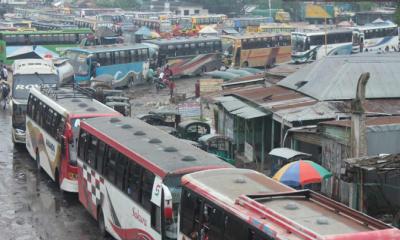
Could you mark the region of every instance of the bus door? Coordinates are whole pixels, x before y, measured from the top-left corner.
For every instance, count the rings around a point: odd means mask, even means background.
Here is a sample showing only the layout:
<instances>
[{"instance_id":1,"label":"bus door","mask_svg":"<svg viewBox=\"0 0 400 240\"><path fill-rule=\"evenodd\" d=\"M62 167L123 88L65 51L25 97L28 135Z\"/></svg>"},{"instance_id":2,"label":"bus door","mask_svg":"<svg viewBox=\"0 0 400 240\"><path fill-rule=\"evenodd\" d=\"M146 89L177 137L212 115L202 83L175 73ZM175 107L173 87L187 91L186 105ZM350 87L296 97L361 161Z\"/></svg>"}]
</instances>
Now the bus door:
<instances>
[{"instance_id":1,"label":"bus door","mask_svg":"<svg viewBox=\"0 0 400 240\"><path fill-rule=\"evenodd\" d=\"M234 66L240 66L241 64L241 47L236 47L234 51L234 56L233 54L234 60Z\"/></svg>"}]
</instances>

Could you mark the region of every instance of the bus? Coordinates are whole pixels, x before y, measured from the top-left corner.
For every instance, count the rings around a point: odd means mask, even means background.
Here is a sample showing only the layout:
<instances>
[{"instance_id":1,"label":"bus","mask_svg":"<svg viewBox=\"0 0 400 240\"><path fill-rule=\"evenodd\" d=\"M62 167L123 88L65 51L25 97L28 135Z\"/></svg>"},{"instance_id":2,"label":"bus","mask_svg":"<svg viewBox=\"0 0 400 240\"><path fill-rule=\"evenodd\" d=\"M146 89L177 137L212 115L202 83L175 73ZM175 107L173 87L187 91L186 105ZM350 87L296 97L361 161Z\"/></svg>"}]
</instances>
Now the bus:
<instances>
[{"instance_id":1,"label":"bus","mask_svg":"<svg viewBox=\"0 0 400 240\"><path fill-rule=\"evenodd\" d=\"M269 17L241 17L237 18L230 19L227 21L231 21L230 25L233 25L233 28L238 31L241 32L242 30L249 29L251 32L251 28L259 29L257 28L262 24L274 23L273 22L273 18Z\"/></svg>"},{"instance_id":2,"label":"bus","mask_svg":"<svg viewBox=\"0 0 400 240\"><path fill-rule=\"evenodd\" d=\"M14 61L12 68L12 89L11 93L12 117L12 142L19 144L25 144L25 130L26 132L25 124L26 110L29 93L29 90L34 87L38 87L42 85L49 87L54 87L58 84L59 78L57 74L57 70L51 61L38 59L24 59Z\"/></svg>"},{"instance_id":3,"label":"bus","mask_svg":"<svg viewBox=\"0 0 400 240\"><path fill-rule=\"evenodd\" d=\"M32 21L32 26L36 29L40 31L59 30L72 29L76 29L79 28L75 25L71 24L67 24L57 23L46 21L34 21L33 23Z\"/></svg>"},{"instance_id":4,"label":"bus","mask_svg":"<svg viewBox=\"0 0 400 240\"><path fill-rule=\"evenodd\" d=\"M65 55L70 61L74 68L75 75L74 76L75 83L81 85L85 85L89 84L92 78L96 78L102 75L107 75L114 79L113 86L116 87L123 87L135 82L140 82L144 79L146 79L149 68L149 47L142 44L124 45L126 44L116 44L114 45L101 45L76 48L71 48L65 51Z\"/></svg>"},{"instance_id":5,"label":"bus","mask_svg":"<svg viewBox=\"0 0 400 240\"><path fill-rule=\"evenodd\" d=\"M369 24L364 26L357 27L353 29L353 53L372 51L385 50L394 51L398 50L399 46L399 36L398 25L395 24L389 21L386 21L382 23Z\"/></svg>"},{"instance_id":6,"label":"bus","mask_svg":"<svg viewBox=\"0 0 400 240\"><path fill-rule=\"evenodd\" d=\"M78 192L77 175L77 151L79 124L81 120L95 117L120 116L120 114L112 109L88 96L76 90L59 88L32 88L29 95L27 108L26 121L26 147L31 157L36 160L38 169L42 168L59 187L63 191L74 192Z\"/></svg>"},{"instance_id":7,"label":"bus","mask_svg":"<svg viewBox=\"0 0 400 240\"><path fill-rule=\"evenodd\" d=\"M202 26L207 25L222 24L227 18L228 17L224 14L214 14L210 15L205 15L191 16L193 26Z\"/></svg>"},{"instance_id":8,"label":"bus","mask_svg":"<svg viewBox=\"0 0 400 240\"><path fill-rule=\"evenodd\" d=\"M80 41L92 33L92 31L88 29L65 29L67 30L47 31L14 32L4 31L0 31L0 61L10 66L15 59L37 58L57 58L65 49L79 45Z\"/></svg>"},{"instance_id":9,"label":"bus","mask_svg":"<svg viewBox=\"0 0 400 240\"><path fill-rule=\"evenodd\" d=\"M156 66L154 66L164 68L167 64L173 72L173 77L197 75L206 72L218 69L222 66L221 58L222 50L221 38L217 37L189 37L187 38L177 38L165 39L147 40L143 42L156 46L157 55Z\"/></svg>"},{"instance_id":10,"label":"bus","mask_svg":"<svg viewBox=\"0 0 400 240\"><path fill-rule=\"evenodd\" d=\"M319 239L340 240L369 240L382 239L391 240L400 239L400 230L384 223L310 190L295 190L253 170L247 169L233 169L209 170L187 174L182 179L182 185L179 232L178 240L195 240L200 239L219 240L223 239L230 240L315 240Z\"/></svg>"},{"instance_id":11,"label":"bus","mask_svg":"<svg viewBox=\"0 0 400 240\"><path fill-rule=\"evenodd\" d=\"M133 25L138 27L139 28L144 26L155 32L160 33L164 33L173 31L172 30L172 25L170 20L168 19L156 19L138 18L134 18L133 20L132 18L133 24Z\"/></svg>"},{"instance_id":12,"label":"bus","mask_svg":"<svg viewBox=\"0 0 400 240\"><path fill-rule=\"evenodd\" d=\"M325 56L330 55L347 55L351 54L352 50L352 29L344 29L342 30L316 31L306 32L292 32L291 38L292 42L292 61L296 63L303 63L319 59Z\"/></svg>"},{"instance_id":13,"label":"bus","mask_svg":"<svg viewBox=\"0 0 400 240\"><path fill-rule=\"evenodd\" d=\"M78 150L78 172L79 200L89 212L98 222L100 231L103 235L107 232L117 239L122 239L177 240L178 213L181 189L180 184L181 178L184 174L207 169L226 168L233 167L224 161L193 146L140 120L127 117L106 117L100 118L86 119L80 123L80 130Z\"/></svg>"},{"instance_id":14,"label":"bus","mask_svg":"<svg viewBox=\"0 0 400 240\"><path fill-rule=\"evenodd\" d=\"M284 33L291 33L296 31L297 27L292 25L286 24L278 24L274 23L276 24L261 24L258 29L258 32L265 33L275 34Z\"/></svg>"},{"instance_id":15,"label":"bus","mask_svg":"<svg viewBox=\"0 0 400 240\"><path fill-rule=\"evenodd\" d=\"M94 31L96 30L97 25L97 21L95 17L83 17L85 18L80 17L76 17L75 19L74 17L74 25L78 26L80 28L85 28L90 29Z\"/></svg>"},{"instance_id":16,"label":"bus","mask_svg":"<svg viewBox=\"0 0 400 240\"><path fill-rule=\"evenodd\" d=\"M290 45L290 34L264 34L231 35L222 36L223 49L224 53L224 61L225 65L235 67L271 67L276 64L290 61L291 46Z\"/></svg>"}]
</instances>

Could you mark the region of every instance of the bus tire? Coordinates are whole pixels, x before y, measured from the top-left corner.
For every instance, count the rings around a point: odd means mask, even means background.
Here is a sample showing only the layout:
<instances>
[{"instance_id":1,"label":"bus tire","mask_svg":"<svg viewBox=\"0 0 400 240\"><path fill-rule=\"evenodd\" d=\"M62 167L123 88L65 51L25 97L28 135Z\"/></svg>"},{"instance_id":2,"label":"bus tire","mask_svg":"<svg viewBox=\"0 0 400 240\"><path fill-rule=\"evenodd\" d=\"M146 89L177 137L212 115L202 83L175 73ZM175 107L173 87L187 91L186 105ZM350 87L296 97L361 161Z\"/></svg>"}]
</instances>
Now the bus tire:
<instances>
[{"instance_id":1,"label":"bus tire","mask_svg":"<svg viewBox=\"0 0 400 240\"><path fill-rule=\"evenodd\" d=\"M39 170L41 169L40 162L40 156L39 151L40 150L36 149L36 160L35 158L36 162L38 171Z\"/></svg>"},{"instance_id":2,"label":"bus tire","mask_svg":"<svg viewBox=\"0 0 400 240\"><path fill-rule=\"evenodd\" d=\"M101 206L99 206L98 209L98 224L100 235L100 236L104 238L105 237L108 235L105 224L104 216L101 209Z\"/></svg>"},{"instance_id":3,"label":"bus tire","mask_svg":"<svg viewBox=\"0 0 400 240\"><path fill-rule=\"evenodd\" d=\"M249 65L248 61L246 61L242 63L242 67L243 67L247 68Z\"/></svg>"}]
</instances>

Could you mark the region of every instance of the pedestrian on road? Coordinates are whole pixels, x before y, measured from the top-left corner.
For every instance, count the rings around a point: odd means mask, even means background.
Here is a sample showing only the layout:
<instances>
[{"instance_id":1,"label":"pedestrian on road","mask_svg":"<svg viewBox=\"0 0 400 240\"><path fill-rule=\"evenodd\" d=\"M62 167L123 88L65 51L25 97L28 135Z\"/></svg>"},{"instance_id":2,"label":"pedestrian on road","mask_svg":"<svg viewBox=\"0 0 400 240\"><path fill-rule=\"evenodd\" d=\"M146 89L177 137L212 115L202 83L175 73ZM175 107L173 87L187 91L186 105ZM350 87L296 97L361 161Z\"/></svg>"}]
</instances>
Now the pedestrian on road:
<instances>
[{"instance_id":1,"label":"pedestrian on road","mask_svg":"<svg viewBox=\"0 0 400 240\"><path fill-rule=\"evenodd\" d=\"M172 99L175 87L176 87L175 83L171 78L168 83L169 84L168 86L170 90L170 99Z\"/></svg>"},{"instance_id":2,"label":"pedestrian on road","mask_svg":"<svg viewBox=\"0 0 400 240\"><path fill-rule=\"evenodd\" d=\"M3 110L7 109L6 108L8 97L10 90L9 86L7 86L9 85L3 82L1 88L2 97L3 103Z\"/></svg>"},{"instance_id":3,"label":"pedestrian on road","mask_svg":"<svg viewBox=\"0 0 400 240\"><path fill-rule=\"evenodd\" d=\"M5 65L2 65L0 74L1 76L1 80L7 81L8 77L8 71Z\"/></svg>"}]
</instances>

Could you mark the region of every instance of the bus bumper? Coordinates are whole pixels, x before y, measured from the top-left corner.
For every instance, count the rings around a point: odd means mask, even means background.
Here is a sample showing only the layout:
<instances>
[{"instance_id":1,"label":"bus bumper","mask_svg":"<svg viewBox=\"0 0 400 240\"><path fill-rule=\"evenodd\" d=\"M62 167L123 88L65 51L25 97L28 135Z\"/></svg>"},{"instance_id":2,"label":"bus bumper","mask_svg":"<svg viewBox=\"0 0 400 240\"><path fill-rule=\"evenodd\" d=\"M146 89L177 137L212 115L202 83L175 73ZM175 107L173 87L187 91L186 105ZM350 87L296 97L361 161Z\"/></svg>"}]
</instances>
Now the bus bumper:
<instances>
[{"instance_id":1,"label":"bus bumper","mask_svg":"<svg viewBox=\"0 0 400 240\"><path fill-rule=\"evenodd\" d=\"M25 144L26 140L26 135L24 130L18 129L12 129L12 138L14 143Z\"/></svg>"},{"instance_id":2,"label":"bus bumper","mask_svg":"<svg viewBox=\"0 0 400 240\"><path fill-rule=\"evenodd\" d=\"M64 178L61 184L61 189L68 192L72 192L77 193L78 191L78 185L77 180L70 180L66 178Z\"/></svg>"}]
</instances>

